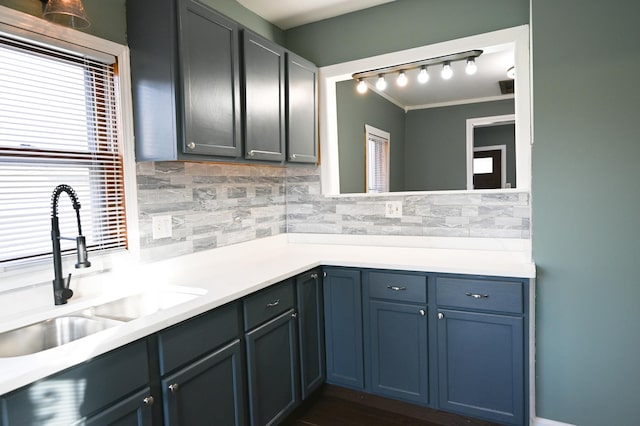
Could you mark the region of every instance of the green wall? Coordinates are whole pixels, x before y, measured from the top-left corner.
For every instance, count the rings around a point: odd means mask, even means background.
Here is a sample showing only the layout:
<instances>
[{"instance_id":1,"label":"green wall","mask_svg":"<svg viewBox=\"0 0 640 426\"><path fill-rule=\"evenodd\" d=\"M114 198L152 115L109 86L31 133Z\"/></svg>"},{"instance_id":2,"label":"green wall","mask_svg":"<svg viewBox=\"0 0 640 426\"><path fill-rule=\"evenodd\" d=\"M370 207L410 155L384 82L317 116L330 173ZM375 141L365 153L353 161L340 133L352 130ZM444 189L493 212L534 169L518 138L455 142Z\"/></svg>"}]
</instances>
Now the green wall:
<instances>
[{"instance_id":1,"label":"green wall","mask_svg":"<svg viewBox=\"0 0 640 426\"><path fill-rule=\"evenodd\" d=\"M476 34L525 24L529 22L529 0L397 0L390 3L285 31L287 47L314 62L319 66L323 66L408 48L426 45Z\"/></svg>"},{"instance_id":2,"label":"green wall","mask_svg":"<svg viewBox=\"0 0 640 426\"><path fill-rule=\"evenodd\" d=\"M339 153L340 188L341 193L361 193L365 191L365 162L364 125L367 124L390 133L390 191L403 191L404 134L405 116L404 110L391 103L376 93L369 91L363 95L356 93L356 82L352 79L336 84L338 127Z\"/></svg>"},{"instance_id":3,"label":"green wall","mask_svg":"<svg viewBox=\"0 0 640 426\"><path fill-rule=\"evenodd\" d=\"M81 31L122 44L126 44L126 1L144 1L142 0L82 0L85 10L91 22L91 26ZM223 14L269 39L281 44L285 44L284 32L274 25L266 21L241 5L234 0L200 0L205 4L209 5ZM42 17L43 3L39 0L0 0L0 5L8 7L35 16ZM154 1L148 1L151 8Z\"/></svg>"},{"instance_id":4,"label":"green wall","mask_svg":"<svg viewBox=\"0 0 640 426\"><path fill-rule=\"evenodd\" d=\"M534 133L533 158L533 250L539 276L537 283L537 379L538 412L540 416L581 425L637 425L640 421L640 282L638 266L640 262L640 166L640 140L638 136L640 89L638 74L640 67L640 3L626 0L534 0L532 13L533 41Z\"/></svg>"},{"instance_id":5,"label":"green wall","mask_svg":"<svg viewBox=\"0 0 640 426\"><path fill-rule=\"evenodd\" d=\"M91 26L81 31L112 41L122 44L126 44L126 29L125 0L83 0L83 5L91 23ZM43 9L43 3L39 0L0 0L0 5L8 7L38 17L42 17Z\"/></svg>"},{"instance_id":6,"label":"green wall","mask_svg":"<svg viewBox=\"0 0 640 426\"><path fill-rule=\"evenodd\" d=\"M498 101L477 103L408 111L406 116L405 139L405 172L404 181L406 190L461 190L466 189L466 119L515 113L513 99Z\"/></svg>"}]
</instances>

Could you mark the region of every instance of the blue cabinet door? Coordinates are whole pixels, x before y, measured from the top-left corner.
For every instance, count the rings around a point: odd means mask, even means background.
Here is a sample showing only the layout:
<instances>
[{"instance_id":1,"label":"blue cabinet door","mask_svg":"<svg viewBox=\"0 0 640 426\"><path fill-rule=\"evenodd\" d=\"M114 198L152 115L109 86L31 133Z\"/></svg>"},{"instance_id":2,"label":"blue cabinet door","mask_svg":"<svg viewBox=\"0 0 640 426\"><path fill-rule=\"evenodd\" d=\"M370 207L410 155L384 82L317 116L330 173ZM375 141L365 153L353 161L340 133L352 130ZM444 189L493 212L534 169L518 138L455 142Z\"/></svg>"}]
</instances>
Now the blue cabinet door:
<instances>
[{"instance_id":1,"label":"blue cabinet door","mask_svg":"<svg viewBox=\"0 0 640 426\"><path fill-rule=\"evenodd\" d=\"M522 317L440 309L438 315L439 404L440 408L505 424L520 425L524 420L524 356L523 327L524 321Z\"/></svg>"},{"instance_id":2,"label":"blue cabinet door","mask_svg":"<svg viewBox=\"0 0 640 426\"><path fill-rule=\"evenodd\" d=\"M360 390L364 389L363 335L362 296L361 279L359 270L336 268L324 268L326 274L323 281L324 293L325 330L327 382Z\"/></svg>"},{"instance_id":3,"label":"blue cabinet door","mask_svg":"<svg viewBox=\"0 0 640 426\"><path fill-rule=\"evenodd\" d=\"M300 361L301 394L302 400L306 399L314 390L321 386L325 379L324 342L324 323L322 282L319 268L296 277L296 290L298 313L298 329Z\"/></svg>"},{"instance_id":4,"label":"blue cabinet door","mask_svg":"<svg viewBox=\"0 0 640 426\"><path fill-rule=\"evenodd\" d=\"M152 418L151 407L154 403L153 399L150 395L150 389L145 389L127 398L115 405L106 409L99 414L85 420L81 424L88 426L152 426Z\"/></svg>"},{"instance_id":5,"label":"blue cabinet door","mask_svg":"<svg viewBox=\"0 0 640 426\"><path fill-rule=\"evenodd\" d=\"M249 390L249 401L251 425L256 426L279 424L295 407L299 401L297 347L295 311L291 309L272 320L252 330L246 334L247 363Z\"/></svg>"},{"instance_id":6,"label":"blue cabinet door","mask_svg":"<svg viewBox=\"0 0 640 426\"><path fill-rule=\"evenodd\" d=\"M240 339L204 357L171 375L164 378L161 383L163 391L165 425L170 426L187 425L194 426L203 425L239 426L244 425L245 420L244 381Z\"/></svg>"},{"instance_id":7,"label":"blue cabinet door","mask_svg":"<svg viewBox=\"0 0 640 426\"><path fill-rule=\"evenodd\" d=\"M370 321L371 391L378 395L401 399L416 403L427 404L429 383L428 364L427 323L426 306L380 301L369 301Z\"/></svg>"}]
</instances>

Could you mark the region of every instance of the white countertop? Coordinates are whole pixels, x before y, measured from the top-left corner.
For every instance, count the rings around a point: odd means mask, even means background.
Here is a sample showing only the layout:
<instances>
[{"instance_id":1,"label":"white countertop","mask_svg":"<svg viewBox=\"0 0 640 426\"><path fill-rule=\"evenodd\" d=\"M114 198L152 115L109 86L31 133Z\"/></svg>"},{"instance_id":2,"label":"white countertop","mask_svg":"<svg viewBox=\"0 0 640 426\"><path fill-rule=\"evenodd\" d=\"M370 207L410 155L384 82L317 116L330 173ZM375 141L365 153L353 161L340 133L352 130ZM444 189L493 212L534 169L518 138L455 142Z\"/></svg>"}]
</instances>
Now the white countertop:
<instances>
[{"instance_id":1,"label":"white countertop","mask_svg":"<svg viewBox=\"0 0 640 426\"><path fill-rule=\"evenodd\" d=\"M13 298L22 297L18 291L8 295L0 294L0 331L16 328L52 317L64 315L147 289L158 291L167 286L183 286L202 289L205 294L187 302L123 324L58 347L31 355L0 359L0 395L75 365L236 299L320 265L324 265L529 278L535 278L535 266L532 261L528 242L501 240L469 240L451 245L451 239L393 238L382 238L296 234L284 234L149 264L137 265L126 270L106 272L78 282L78 287L92 287L93 291L76 290L78 295L73 297L66 306L53 307L52 294L50 308L24 309L18 315ZM51 293L50 284L36 291Z\"/></svg>"}]
</instances>

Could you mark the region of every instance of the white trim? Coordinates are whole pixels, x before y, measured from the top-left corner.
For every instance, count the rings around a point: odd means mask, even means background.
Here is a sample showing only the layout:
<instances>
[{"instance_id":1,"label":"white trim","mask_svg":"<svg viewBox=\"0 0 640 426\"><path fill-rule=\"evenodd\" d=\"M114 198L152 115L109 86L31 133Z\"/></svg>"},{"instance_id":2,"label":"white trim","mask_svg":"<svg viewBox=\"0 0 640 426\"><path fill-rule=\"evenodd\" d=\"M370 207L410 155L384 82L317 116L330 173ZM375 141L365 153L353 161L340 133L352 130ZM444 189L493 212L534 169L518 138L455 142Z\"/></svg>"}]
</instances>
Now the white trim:
<instances>
[{"instance_id":1,"label":"white trim","mask_svg":"<svg viewBox=\"0 0 640 426\"><path fill-rule=\"evenodd\" d=\"M507 94L501 95L487 97L466 99L463 100L451 101L436 103L412 106L405 108L405 111L424 109L436 108L461 105L498 101L502 100L515 99L515 96L512 94Z\"/></svg>"},{"instance_id":2,"label":"white trim","mask_svg":"<svg viewBox=\"0 0 640 426\"><path fill-rule=\"evenodd\" d=\"M552 420L543 418L535 417L534 418L532 424L532 426L575 426L575 425Z\"/></svg>"},{"instance_id":3,"label":"white trim","mask_svg":"<svg viewBox=\"0 0 640 426\"><path fill-rule=\"evenodd\" d=\"M515 53L515 66L518 73L515 82L515 113L518 118L516 122L516 138L518 145L516 159L516 169L518 173L518 185L520 190L529 191L531 181L531 115L529 25L523 25L518 27L510 28L463 38L375 56L323 67L319 69L320 108L319 112L321 156L323 160L321 164L321 175L322 191L324 195L339 194L339 174L336 87L337 82L351 79L352 74L363 69L377 69L393 64L411 62L430 57L435 57L466 50L471 48L513 45Z\"/></svg>"},{"instance_id":4,"label":"white trim","mask_svg":"<svg viewBox=\"0 0 640 426\"><path fill-rule=\"evenodd\" d=\"M474 147L474 128L495 125L510 124L515 122L515 114L506 114L508 115L492 116L467 119L466 122L466 169L467 173L466 177L467 185L467 190L473 190L473 154L476 149ZM506 155L503 151L502 176L502 188L505 188L506 178ZM521 190L519 183L520 174L516 166L516 180L518 183L518 189ZM516 131L516 158L519 146Z\"/></svg>"},{"instance_id":5,"label":"white trim","mask_svg":"<svg viewBox=\"0 0 640 426\"><path fill-rule=\"evenodd\" d=\"M368 159L369 135L371 134L381 139L385 139L387 143L386 166L386 189L388 190L383 192L388 192L390 187L390 175L389 171L390 163L391 150L390 143L390 133L367 124L365 124L365 192L369 193L368 189L369 187L369 164Z\"/></svg>"},{"instance_id":6,"label":"white trim","mask_svg":"<svg viewBox=\"0 0 640 426\"><path fill-rule=\"evenodd\" d=\"M135 155L130 72L129 47L72 29L51 23L45 20L0 5L0 33L36 40L37 42L66 49L78 48L81 53L102 57L106 54L117 57L118 65L118 79L119 89L118 93L119 119L119 139L122 145L125 189L128 242L128 253L118 253L92 254L92 267L86 270L74 270L76 276L89 275L110 269L113 265L131 261L139 258L139 231ZM1 291L28 286L42 281L42 277L50 275L50 261L36 262L26 267L0 271L3 281ZM63 260L65 269L69 269Z\"/></svg>"}]
</instances>

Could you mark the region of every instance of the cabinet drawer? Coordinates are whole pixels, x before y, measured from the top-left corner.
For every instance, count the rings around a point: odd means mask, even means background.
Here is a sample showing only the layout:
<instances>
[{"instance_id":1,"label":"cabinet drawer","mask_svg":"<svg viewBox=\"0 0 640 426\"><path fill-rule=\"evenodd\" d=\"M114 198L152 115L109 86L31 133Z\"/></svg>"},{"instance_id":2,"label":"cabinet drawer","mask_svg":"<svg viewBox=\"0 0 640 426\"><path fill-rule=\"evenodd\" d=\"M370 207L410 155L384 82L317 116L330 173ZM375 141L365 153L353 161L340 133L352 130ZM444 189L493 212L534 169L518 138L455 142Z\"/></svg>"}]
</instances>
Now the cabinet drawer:
<instances>
[{"instance_id":1,"label":"cabinet drawer","mask_svg":"<svg viewBox=\"0 0 640 426\"><path fill-rule=\"evenodd\" d=\"M521 282L501 280L493 280L473 278L436 277L436 294L437 304L452 307L506 312L511 313L523 313L523 286Z\"/></svg>"},{"instance_id":2,"label":"cabinet drawer","mask_svg":"<svg viewBox=\"0 0 640 426\"><path fill-rule=\"evenodd\" d=\"M120 400L125 396L147 387L149 382L149 374L146 340L140 340L60 373L46 378L5 397L7 425L56 424L65 425L74 424L79 419L91 416Z\"/></svg>"},{"instance_id":3,"label":"cabinet drawer","mask_svg":"<svg viewBox=\"0 0 640 426\"><path fill-rule=\"evenodd\" d=\"M237 303L233 302L186 321L159 333L158 338L160 357L160 369L162 375L173 370L214 350L226 343L240 336L239 312Z\"/></svg>"},{"instance_id":4,"label":"cabinet drawer","mask_svg":"<svg viewBox=\"0 0 640 426\"><path fill-rule=\"evenodd\" d=\"M368 274L369 290L370 297L420 303L426 303L427 299L427 293L426 276L387 272L371 272Z\"/></svg>"},{"instance_id":5,"label":"cabinet drawer","mask_svg":"<svg viewBox=\"0 0 640 426\"><path fill-rule=\"evenodd\" d=\"M244 299L244 308L245 332L275 317L289 309L293 308L294 304L294 293L293 280L290 279L281 283L274 285L263 290Z\"/></svg>"}]
</instances>

